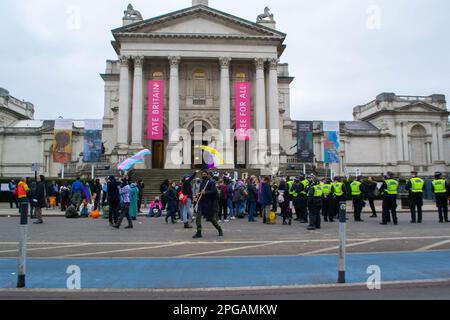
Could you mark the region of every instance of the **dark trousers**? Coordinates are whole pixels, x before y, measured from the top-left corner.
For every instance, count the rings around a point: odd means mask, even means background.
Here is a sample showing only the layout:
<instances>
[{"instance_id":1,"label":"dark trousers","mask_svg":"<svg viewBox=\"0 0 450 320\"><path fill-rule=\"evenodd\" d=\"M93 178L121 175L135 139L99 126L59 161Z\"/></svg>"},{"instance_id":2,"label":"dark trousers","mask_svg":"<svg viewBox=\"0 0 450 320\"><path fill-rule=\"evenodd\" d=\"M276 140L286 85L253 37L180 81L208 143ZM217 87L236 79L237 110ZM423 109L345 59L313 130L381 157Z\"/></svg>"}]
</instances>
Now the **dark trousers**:
<instances>
[{"instance_id":1,"label":"dark trousers","mask_svg":"<svg viewBox=\"0 0 450 320\"><path fill-rule=\"evenodd\" d=\"M227 213L228 210L227 205L227 199L222 199L224 200L219 200L219 220L223 220L222 219L226 220L228 216Z\"/></svg>"},{"instance_id":2,"label":"dark trousers","mask_svg":"<svg viewBox=\"0 0 450 320\"><path fill-rule=\"evenodd\" d=\"M19 204L17 198L17 196L13 195L15 194L11 192L10 195L9 199L10 207L12 210L13 208L13 204L15 204L17 210L18 208L19 210Z\"/></svg>"},{"instance_id":3,"label":"dark trousers","mask_svg":"<svg viewBox=\"0 0 450 320\"><path fill-rule=\"evenodd\" d=\"M132 221L129 210L130 208L130 204L128 203L124 203L121 208L121 212L117 225L119 225L120 226L123 221L124 218L126 218L128 222L129 226L133 226Z\"/></svg>"},{"instance_id":4,"label":"dark trousers","mask_svg":"<svg viewBox=\"0 0 450 320\"><path fill-rule=\"evenodd\" d=\"M313 198L314 199L311 199L308 208L309 206L309 226L318 229L320 229L321 225L321 216L320 218L322 206L322 202L320 198Z\"/></svg>"},{"instance_id":5,"label":"dark trousers","mask_svg":"<svg viewBox=\"0 0 450 320\"><path fill-rule=\"evenodd\" d=\"M175 223L176 221L176 212L175 207L172 207L168 206L167 214L166 219L165 217L166 223L167 223L170 217L172 223Z\"/></svg>"},{"instance_id":6,"label":"dark trousers","mask_svg":"<svg viewBox=\"0 0 450 320\"><path fill-rule=\"evenodd\" d=\"M286 220L292 221L292 211L288 210L289 208L289 203L285 201L285 203L281 204L280 205L281 210L281 214L283 218L283 222L286 222Z\"/></svg>"},{"instance_id":7,"label":"dark trousers","mask_svg":"<svg viewBox=\"0 0 450 320\"><path fill-rule=\"evenodd\" d=\"M375 198L369 197L368 199L369 203L372 213L373 216L377 216L377 212L375 206Z\"/></svg>"},{"instance_id":8,"label":"dark trousers","mask_svg":"<svg viewBox=\"0 0 450 320\"><path fill-rule=\"evenodd\" d=\"M106 204L107 200L107 192L103 192L102 195L102 206L103 208Z\"/></svg>"},{"instance_id":9,"label":"dark trousers","mask_svg":"<svg viewBox=\"0 0 450 320\"><path fill-rule=\"evenodd\" d=\"M97 194L94 201L94 211L98 210L99 209L100 199L101 195L99 194Z\"/></svg>"},{"instance_id":10,"label":"dark trousers","mask_svg":"<svg viewBox=\"0 0 450 320\"><path fill-rule=\"evenodd\" d=\"M391 214L392 216L392 220L396 225L398 222L396 208L397 210L397 201L396 196L385 196L384 200L383 201L383 223L387 223L391 221Z\"/></svg>"},{"instance_id":11,"label":"dark trousers","mask_svg":"<svg viewBox=\"0 0 450 320\"><path fill-rule=\"evenodd\" d=\"M307 222L308 220L308 212L307 199L306 195L301 194L299 197L299 203L300 217L299 217L301 221L303 221ZM296 210L297 212L297 207Z\"/></svg>"},{"instance_id":12,"label":"dark trousers","mask_svg":"<svg viewBox=\"0 0 450 320\"><path fill-rule=\"evenodd\" d=\"M197 232L200 233L202 232L202 219L203 217L201 213L196 215L196 220ZM222 230L219 224L218 223L216 216L216 214L214 214L211 216L212 217L208 219L212 224L218 231Z\"/></svg>"},{"instance_id":13,"label":"dark trousers","mask_svg":"<svg viewBox=\"0 0 450 320\"><path fill-rule=\"evenodd\" d=\"M162 195L161 198L162 206L162 210L166 210L167 202L166 196Z\"/></svg>"},{"instance_id":14,"label":"dark trousers","mask_svg":"<svg viewBox=\"0 0 450 320\"><path fill-rule=\"evenodd\" d=\"M411 221L413 222L417 222L421 223L422 221L423 213L422 215L423 198L423 194L421 193L413 193L410 197L410 201ZM417 220L416 217L416 208L417 210Z\"/></svg>"},{"instance_id":15,"label":"dark trousers","mask_svg":"<svg viewBox=\"0 0 450 320\"><path fill-rule=\"evenodd\" d=\"M364 207L364 201L362 197L360 196L358 197L353 197L354 216L355 221L360 221L361 219L361 214Z\"/></svg>"},{"instance_id":16,"label":"dark trousers","mask_svg":"<svg viewBox=\"0 0 450 320\"><path fill-rule=\"evenodd\" d=\"M345 196L336 196L333 200L333 202L334 214L337 219L339 219L340 209L340 203L342 202L346 203L347 199Z\"/></svg>"},{"instance_id":17,"label":"dark trousers","mask_svg":"<svg viewBox=\"0 0 450 320\"><path fill-rule=\"evenodd\" d=\"M445 221L444 220L448 222L448 199L446 195L436 195L436 204L438 209L439 217L439 221L441 222Z\"/></svg>"},{"instance_id":18,"label":"dark trousers","mask_svg":"<svg viewBox=\"0 0 450 320\"><path fill-rule=\"evenodd\" d=\"M326 222L327 221L333 221L334 219L333 203L331 198L327 197L322 200L322 214Z\"/></svg>"},{"instance_id":19,"label":"dark trousers","mask_svg":"<svg viewBox=\"0 0 450 320\"><path fill-rule=\"evenodd\" d=\"M109 207L109 222L112 223L116 224L118 222L119 214L119 203L115 201L114 202L110 202Z\"/></svg>"}]
</instances>

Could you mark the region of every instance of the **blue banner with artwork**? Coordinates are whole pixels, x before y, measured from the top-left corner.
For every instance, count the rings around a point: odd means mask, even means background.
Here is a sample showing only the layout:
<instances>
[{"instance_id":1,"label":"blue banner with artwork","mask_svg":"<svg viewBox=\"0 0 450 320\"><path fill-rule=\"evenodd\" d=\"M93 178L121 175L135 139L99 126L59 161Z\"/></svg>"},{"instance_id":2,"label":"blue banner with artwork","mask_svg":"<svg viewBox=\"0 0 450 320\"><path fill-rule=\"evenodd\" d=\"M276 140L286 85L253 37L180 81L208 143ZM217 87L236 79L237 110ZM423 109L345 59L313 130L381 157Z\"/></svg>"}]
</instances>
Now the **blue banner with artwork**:
<instances>
[{"instance_id":1,"label":"blue banner with artwork","mask_svg":"<svg viewBox=\"0 0 450 320\"><path fill-rule=\"evenodd\" d=\"M83 162L88 163L97 163L102 161L103 154L102 149L102 128L103 124L102 120L85 120L84 139L84 145Z\"/></svg>"},{"instance_id":2,"label":"blue banner with artwork","mask_svg":"<svg viewBox=\"0 0 450 320\"><path fill-rule=\"evenodd\" d=\"M340 127L339 122L324 122L323 128L324 134L324 162L328 164L336 163L340 163L340 158L339 154L340 150Z\"/></svg>"}]
</instances>

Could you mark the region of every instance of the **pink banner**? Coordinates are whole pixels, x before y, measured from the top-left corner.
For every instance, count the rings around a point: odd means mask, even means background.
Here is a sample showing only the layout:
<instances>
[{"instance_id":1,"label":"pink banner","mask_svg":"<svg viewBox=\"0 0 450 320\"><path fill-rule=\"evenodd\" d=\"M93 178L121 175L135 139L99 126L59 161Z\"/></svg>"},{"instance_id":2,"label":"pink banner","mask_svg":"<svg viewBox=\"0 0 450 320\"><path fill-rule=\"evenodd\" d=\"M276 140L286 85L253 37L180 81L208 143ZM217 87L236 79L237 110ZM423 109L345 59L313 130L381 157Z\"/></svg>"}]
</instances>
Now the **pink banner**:
<instances>
[{"instance_id":1,"label":"pink banner","mask_svg":"<svg viewBox=\"0 0 450 320\"><path fill-rule=\"evenodd\" d=\"M164 89L165 85L164 80L150 80L149 83L149 99L148 108L147 138L150 140L163 140L164 138L163 128L164 118Z\"/></svg>"},{"instance_id":2,"label":"pink banner","mask_svg":"<svg viewBox=\"0 0 450 320\"><path fill-rule=\"evenodd\" d=\"M236 104L236 137L238 141L246 140L246 141L250 140L251 118L250 86L250 82L239 82L235 84Z\"/></svg>"}]
</instances>

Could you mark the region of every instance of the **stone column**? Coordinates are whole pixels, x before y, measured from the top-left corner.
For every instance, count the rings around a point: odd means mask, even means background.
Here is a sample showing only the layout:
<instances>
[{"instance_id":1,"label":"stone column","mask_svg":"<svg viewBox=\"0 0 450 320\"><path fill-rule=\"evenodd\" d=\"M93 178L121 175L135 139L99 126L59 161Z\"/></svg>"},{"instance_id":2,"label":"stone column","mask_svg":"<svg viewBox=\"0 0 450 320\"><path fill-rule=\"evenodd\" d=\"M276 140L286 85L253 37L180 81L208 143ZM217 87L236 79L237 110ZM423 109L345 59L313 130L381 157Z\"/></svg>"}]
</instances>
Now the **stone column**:
<instances>
[{"instance_id":1,"label":"stone column","mask_svg":"<svg viewBox=\"0 0 450 320\"><path fill-rule=\"evenodd\" d=\"M439 123L437 125L437 135L439 151L439 155L438 159L439 161L443 161L445 160L444 156L444 152L443 135L442 125L443 124Z\"/></svg>"},{"instance_id":2,"label":"stone column","mask_svg":"<svg viewBox=\"0 0 450 320\"><path fill-rule=\"evenodd\" d=\"M403 122L396 122L397 135L396 140L397 138L397 155L398 153L397 160L400 161L404 161L404 150L403 146L402 127Z\"/></svg>"},{"instance_id":3,"label":"stone column","mask_svg":"<svg viewBox=\"0 0 450 320\"><path fill-rule=\"evenodd\" d=\"M120 89L119 104L118 125L118 129L117 140L119 148L128 148L129 138L129 110L130 102L129 73L129 56L120 56Z\"/></svg>"},{"instance_id":4,"label":"stone column","mask_svg":"<svg viewBox=\"0 0 450 320\"><path fill-rule=\"evenodd\" d=\"M234 140L231 136L231 121L230 88L230 66L231 58L227 57L223 57L219 59L221 71L220 76L220 128L221 134L223 138L222 142L223 150L222 150L225 161L223 168L234 168Z\"/></svg>"},{"instance_id":5,"label":"stone column","mask_svg":"<svg viewBox=\"0 0 450 320\"><path fill-rule=\"evenodd\" d=\"M268 108L270 136L271 158L271 167L277 166L279 167L280 142L280 138L279 99L278 76L278 59L269 59L269 99Z\"/></svg>"},{"instance_id":6,"label":"stone column","mask_svg":"<svg viewBox=\"0 0 450 320\"><path fill-rule=\"evenodd\" d=\"M229 68L231 59L226 57L220 59L221 72L220 93L220 129L223 134L227 131L226 130L231 128L231 120L230 97L230 73Z\"/></svg>"},{"instance_id":7,"label":"stone column","mask_svg":"<svg viewBox=\"0 0 450 320\"><path fill-rule=\"evenodd\" d=\"M432 123L432 156L433 162L435 162L439 160L438 140L437 132L437 128L436 123Z\"/></svg>"},{"instance_id":8,"label":"stone column","mask_svg":"<svg viewBox=\"0 0 450 320\"><path fill-rule=\"evenodd\" d=\"M179 96L179 67L180 57L169 57L170 67L170 76L169 99L169 137L170 143L179 143L179 134L176 133L179 128L180 121L179 119L180 115L179 106L180 101Z\"/></svg>"},{"instance_id":9,"label":"stone column","mask_svg":"<svg viewBox=\"0 0 450 320\"><path fill-rule=\"evenodd\" d=\"M268 148L267 144L266 107L266 102L265 67L265 59L261 58L256 58L255 61L256 74L255 81L255 115L256 121L255 128L257 133L256 136L251 138L252 151L254 146L256 148L257 152L250 152L250 163L254 165L255 168L262 168L267 156Z\"/></svg>"},{"instance_id":10,"label":"stone column","mask_svg":"<svg viewBox=\"0 0 450 320\"><path fill-rule=\"evenodd\" d=\"M405 161L409 161L409 150L408 133L408 124L409 123L405 122L403 124L403 141L404 155L404 159Z\"/></svg>"},{"instance_id":11,"label":"stone column","mask_svg":"<svg viewBox=\"0 0 450 320\"><path fill-rule=\"evenodd\" d=\"M132 120L132 145L133 147L142 149L143 135L143 68L144 56L134 57L134 72L133 95Z\"/></svg>"}]
</instances>

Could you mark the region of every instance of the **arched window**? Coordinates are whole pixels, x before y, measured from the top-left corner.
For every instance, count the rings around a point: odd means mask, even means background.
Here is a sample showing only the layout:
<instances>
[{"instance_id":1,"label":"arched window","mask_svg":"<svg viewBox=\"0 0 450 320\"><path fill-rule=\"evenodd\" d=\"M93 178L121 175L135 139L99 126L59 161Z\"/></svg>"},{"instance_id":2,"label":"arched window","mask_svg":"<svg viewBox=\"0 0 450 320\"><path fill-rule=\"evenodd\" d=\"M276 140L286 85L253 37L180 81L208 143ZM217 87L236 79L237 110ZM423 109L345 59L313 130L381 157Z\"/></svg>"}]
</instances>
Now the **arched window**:
<instances>
[{"instance_id":1,"label":"arched window","mask_svg":"<svg viewBox=\"0 0 450 320\"><path fill-rule=\"evenodd\" d=\"M238 72L236 75L236 81L239 82L246 82L247 80L247 74L244 72Z\"/></svg>"},{"instance_id":2,"label":"arched window","mask_svg":"<svg viewBox=\"0 0 450 320\"><path fill-rule=\"evenodd\" d=\"M194 71L193 78L194 90L193 94L195 100L205 100L206 98L206 74L204 70L202 69L197 69Z\"/></svg>"},{"instance_id":3,"label":"arched window","mask_svg":"<svg viewBox=\"0 0 450 320\"><path fill-rule=\"evenodd\" d=\"M152 79L155 80L164 80L164 76L163 72L158 70L159 71L154 71L152 74Z\"/></svg>"}]
</instances>

